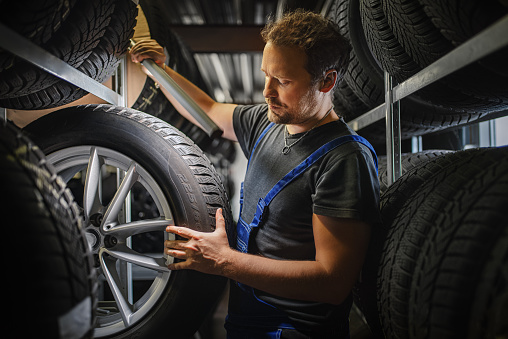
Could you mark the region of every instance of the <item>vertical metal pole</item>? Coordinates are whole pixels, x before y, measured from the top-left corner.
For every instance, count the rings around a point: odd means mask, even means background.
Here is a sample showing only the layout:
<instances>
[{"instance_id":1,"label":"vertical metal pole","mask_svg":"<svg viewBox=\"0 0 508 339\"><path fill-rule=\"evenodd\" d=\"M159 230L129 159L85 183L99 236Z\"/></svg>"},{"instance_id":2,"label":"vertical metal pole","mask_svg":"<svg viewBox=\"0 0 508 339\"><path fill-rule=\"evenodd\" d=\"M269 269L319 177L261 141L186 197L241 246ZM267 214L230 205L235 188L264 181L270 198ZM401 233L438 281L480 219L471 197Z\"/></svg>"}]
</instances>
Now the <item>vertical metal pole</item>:
<instances>
[{"instance_id":1,"label":"vertical metal pole","mask_svg":"<svg viewBox=\"0 0 508 339\"><path fill-rule=\"evenodd\" d=\"M400 123L399 102L393 103L393 87L392 78L386 70L384 73L385 86L386 128L387 165L387 172L388 186L394 183L401 175L401 160L400 127Z\"/></svg>"},{"instance_id":2,"label":"vertical metal pole","mask_svg":"<svg viewBox=\"0 0 508 339\"><path fill-rule=\"evenodd\" d=\"M125 107L127 106L127 66L126 57L124 56L121 60L116 72L116 76L114 78L114 86L117 93L120 94L119 101L119 105ZM121 260L119 270L119 275L125 287L125 291L124 292L127 300L132 304L133 302L133 287L132 264ZM131 194L130 191L125 200L124 206L118 218L124 223L128 223L132 221L131 216ZM117 168L117 188L119 187L125 176L126 172ZM132 244L132 238L130 237L126 239L127 247L131 248Z\"/></svg>"},{"instance_id":3,"label":"vertical metal pole","mask_svg":"<svg viewBox=\"0 0 508 339\"><path fill-rule=\"evenodd\" d=\"M0 107L0 120L8 121L7 120L7 115L6 108L4 108Z\"/></svg>"}]
</instances>

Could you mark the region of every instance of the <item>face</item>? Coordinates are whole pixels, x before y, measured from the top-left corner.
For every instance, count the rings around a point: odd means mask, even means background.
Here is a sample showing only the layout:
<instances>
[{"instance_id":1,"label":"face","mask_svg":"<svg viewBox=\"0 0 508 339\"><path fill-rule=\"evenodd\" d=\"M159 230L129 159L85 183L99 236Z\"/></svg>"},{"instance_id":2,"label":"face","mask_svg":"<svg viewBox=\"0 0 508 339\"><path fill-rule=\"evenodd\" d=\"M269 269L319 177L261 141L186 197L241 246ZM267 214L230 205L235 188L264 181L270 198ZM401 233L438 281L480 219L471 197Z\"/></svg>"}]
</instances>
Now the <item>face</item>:
<instances>
[{"instance_id":1,"label":"face","mask_svg":"<svg viewBox=\"0 0 508 339\"><path fill-rule=\"evenodd\" d=\"M261 69L265 74L265 85L263 93L265 100L269 105L268 116L270 121L281 124L302 124L313 117L318 108L317 101L320 92L317 85L312 85L311 76L304 67L307 57L303 51L295 47L280 46L276 46L268 41L264 49Z\"/></svg>"}]
</instances>

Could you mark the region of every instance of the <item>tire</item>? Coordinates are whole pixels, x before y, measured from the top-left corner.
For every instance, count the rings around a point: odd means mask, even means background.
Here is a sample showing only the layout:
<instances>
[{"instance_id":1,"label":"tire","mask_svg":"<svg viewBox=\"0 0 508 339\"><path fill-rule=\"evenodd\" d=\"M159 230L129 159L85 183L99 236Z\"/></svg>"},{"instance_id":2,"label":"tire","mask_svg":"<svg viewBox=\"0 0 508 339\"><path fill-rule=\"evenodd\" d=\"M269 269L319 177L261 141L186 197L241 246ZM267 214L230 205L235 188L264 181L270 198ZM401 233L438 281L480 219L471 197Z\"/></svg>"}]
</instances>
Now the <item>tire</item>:
<instances>
[{"instance_id":1,"label":"tire","mask_svg":"<svg viewBox=\"0 0 508 339\"><path fill-rule=\"evenodd\" d=\"M413 267L409 259L404 259L407 255L401 247L402 239L408 237L407 233L412 216L418 210L418 205L427 199L429 188L425 188L429 181L438 182L451 173L462 164L467 164L480 150L474 149L466 151L452 152L434 157L408 170L381 195L380 206L383 223L372 228L372 239L362 271L362 279L355 286L354 294L355 300L363 312L372 331L377 338L405 338L407 330L407 295L409 291L408 281L404 277L411 276Z\"/></svg>"},{"instance_id":2,"label":"tire","mask_svg":"<svg viewBox=\"0 0 508 339\"><path fill-rule=\"evenodd\" d=\"M12 258L14 250L16 257L5 261L5 269L10 278L6 280L7 300L10 309L4 322L4 330L8 337L40 337L42 333L45 338L92 338L97 292L96 274L82 225L82 219L71 193L49 163L47 163L43 153L12 124L0 121L0 184L3 193L0 198L0 212L6 217L4 221L16 221L10 224L3 222L3 236L10 241L21 238L21 248L4 247L2 251L4 258ZM26 318L30 319L30 327L26 323Z\"/></svg>"},{"instance_id":3,"label":"tire","mask_svg":"<svg viewBox=\"0 0 508 339\"><path fill-rule=\"evenodd\" d=\"M405 153L401 154L401 175L403 175L411 169L421 165L427 161L445 154L452 152L453 151L441 150L427 150L422 152L414 153ZM380 195L382 195L388 188L387 157L385 156L379 156L379 171Z\"/></svg>"},{"instance_id":4,"label":"tire","mask_svg":"<svg viewBox=\"0 0 508 339\"><path fill-rule=\"evenodd\" d=\"M475 32L467 29L466 25L477 20L485 27L508 11L500 4L490 4L489 12L480 10L475 13L471 8L482 7L486 9L489 5L480 6L481 1L448 1L444 4L427 1L426 11L418 0L399 0L395 1L377 0L363 0L361 13L369 47L382 66L399 84L449 52L455 47L473 36L479 29ZM446 127L476 120L484 115L506 109L507 105L506 71L500 71L506 66L501 66L494 70L479 66L478 61L420 90L413 95L429 105L440 109L435 112L415 112L422 124L429 125L441 124ZM443 35L446 31L466 33L463 41L448 41ZM429 17L426 12L440 12L441 18L448 26L437 29L432 22L439 19ZM497 64L502 65L508 49L505 49L490 56L490 60L497 60ZM463 16L455 21L455 16Z\"/></svg>"},{"instance_id":5,"label":"tire","mask_svg":"<svg viewBox=\"0 0 508 339\"><path fill-rule=\"evenodd\" d=\"M430 198L421 204L412 221L412 230L425 234L419 245L409 299L409 326L411 338L485 338L485 333L488 328L493 329L506 323L508 313L492 314L494 302L508 291L507 279L504 275L508 270L508 239L506 235L508 231L508 223L505 217L505 211L508 201L508 148L485 149L452 174L441 184L435 187ZM490 332L491 337L501 334ZM490 313L493 319L485 317Z\"/></svg>"},{"instance_id":6,"label":"tire","mask_svg":"<svg viewBox=\"0 0 508 339\"><path fill-rule=\"evenodd\" d=\"M100 267L101 280L106 280L103 298L100 298L95 337L122 338L154 338L166 332L177 338L185 338L193 335L221 295L226 283L224 278L187 270L172 272L167 269L163 253L163 241L170 236L164 230L169 222L201 231L213 231L215 223L215 209L223 208L230 239L234 239L231 211L219 177L202 151L176 129L159 119L136 110L105 105L86 105L59 110L32 123L26 129L48 157L65 180L81 176L86 181L82 192L86 229L98 240L91 244ZM143 196L150 206L155 205L157 209L141 210L144 204L136 205L137 214L132 217L132 221L122 221L120 212L127 191ZM118 278L123 272L117 264L132 263L134 296L131 301L121 293L108 292L129 287ZM116 169L127 172L122 184L128 189L105 189L108 180L116 181L116 175L101 177L101 172L116 173ZM127 227L125 232L119 231L112 237L119 222ZM132 251L125 246L127 237L132 237ZM102 195L97 193L101 185Z\"/></svg>"},{"instance_id":7,"label":"tire","mask_svg":"<svg viewBox=\"0 0 508 339\"><path fill-rule=\"evenodd\" d=\"M447 215L453 216L454 220L461 217L452 213L447 202L466 194L462 190L469 190L477 193L483 190L481 179L474 181L473 178L479 178L485 173L497 170L499 163L495 161L505 156L506 148L499 151L478 149L453 153L439 157L407 173L415 177L417 186L412 185L414 194L409 193L408 198L399 209L396 205L397 199L391 199L387 204L386 195L394 191L396 198L401 188L392 185L382 198L381 209L384 223L388 230L379 261L378 275L376 284L379 315L384 335L389 338L408 338L421 329L411 333L411 326L415 325L410 312L420 312L424 314L429 310L415 307L425 307L429 305L417 305L410 300L414 284L420 283L424 274L419 267L419 260L427 261L429 253L424 253L423 249L427 246L433 248L440 248L446 244L435 240L434 234L441 223L446 224ZM423 179L413 175L419 172L423 172ZM462 201L463 206L468 206L473 201ZM409 184L402 192L411 192ZM432 318L444 316L432 312ZM458 317L462 327L464 318ZM445 303L443 297L439 302ZM460 244L462 238L457 238Z\"/></svg>"},{"instance_id":8,"label":"tire","mask_svg":"<svg viewBox=\"0 0 508 339\"><path fill-rule=\"evenodd\" d=\"M465 163L473 157L473 152L457 152L453 158L458 157L464 159L459 161L449 161L445 155L435 162L429 162L427 166L422 167L426 169L435 164L442 167L436 171L425 171L419 185L412 184L414 190L410 191L407 187L396 193L400 202L399 192L410 194L408 199L403 203L402 207L397 206L396 200L392 198L389 204L383 204L381 210L383 221L388 228L388 232L382 253L378 273L378 287L377 292L378 307L384 334L388 338L408 338L409 328L408 320L409 308L409 297L411 281L414 274L416 257L420 251L419 245L425 237L425 231L417 230L413 222L415 214L417 214L422 204L431 199L434 188L442 184L446 178L456 172L461 164ZM421 169L409 174L422 173Z\"/></svg>"},{"instance_id":9,"label":"tire","mask_svg":"<svg viewBox=\"0 0 508 339\"><path fill-rule=\"evenodd\" d=\"M2 11L2 21L11 24L11 28L22 34L33 34L34 26L47 34L33 36L33 41L44 49L95 80L101 83L112 75L129 44L129 39L133 35L137 12L137 8L133 1L121 0L105 0L79 1L60 4L60 0L45 1L44 6L37 0L26 0L19 5L12 4ZM84 96L87 92L25 61L11 55L3 51L0 55L0 80L0 107L19 109L40 109L57 107L76 100ZM45 11L41 14L19 10L20 7L35 8L44 7ZM29 23L33 30L25 30L24 26ZM52 19L45 20L44 13L48 14ZM50 12L55 8L60 9L57 13Z\"/></svg>"},{"instance_id":10,"label":"tire","mask_svg":"<svg viewBox=\"0 0 508 339\"><path fill-rule=\"evenodd\" d=\"M340 33L348 39L352 46L349 65L345 75L338 84L334 92L334 104L347 123L384 102L384 71L378 59L371 49L368 38L372 35L371 31L379 32L381 28L373 25L371 21L365 21L365 15L373 15L375 8L371 8L369 1L336 0L327 16L339 26ZM453 116L451 111L426 102L414 94L403 99L400 106L401 128L401 136L403 140L414 136L440 130L448 126L462 122L459 116ZM383 144L386 140L385 132L386 128L384 121L378 121L364 128L357 132L374 144ZM384 38L384 32L380 31L383 36L377 38Z\"/></svg>"}]
</instances>

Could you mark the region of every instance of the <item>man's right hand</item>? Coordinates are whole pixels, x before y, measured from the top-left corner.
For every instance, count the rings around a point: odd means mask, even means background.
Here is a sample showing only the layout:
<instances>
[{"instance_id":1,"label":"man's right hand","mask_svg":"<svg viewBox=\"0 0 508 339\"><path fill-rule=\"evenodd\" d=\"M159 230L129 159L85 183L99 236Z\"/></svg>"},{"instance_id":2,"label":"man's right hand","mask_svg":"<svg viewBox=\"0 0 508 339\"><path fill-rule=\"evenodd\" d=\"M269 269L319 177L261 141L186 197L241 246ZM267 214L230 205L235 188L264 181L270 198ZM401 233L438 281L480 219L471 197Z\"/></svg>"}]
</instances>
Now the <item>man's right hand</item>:
<instances>
[{"instance_id":1,"label":"man's right hand","mask_svg":"<svg viewBox=\"0 0 508 339\"><path fill-rule=\"evenodd\" d=\"M131 60L135 63L139 63L145 59L152 59L159 65L163 65L166 59L163 47L158 44L158 42L152 39L146 39L138 41L130 50Z\"/></svg>"}]
</instances>

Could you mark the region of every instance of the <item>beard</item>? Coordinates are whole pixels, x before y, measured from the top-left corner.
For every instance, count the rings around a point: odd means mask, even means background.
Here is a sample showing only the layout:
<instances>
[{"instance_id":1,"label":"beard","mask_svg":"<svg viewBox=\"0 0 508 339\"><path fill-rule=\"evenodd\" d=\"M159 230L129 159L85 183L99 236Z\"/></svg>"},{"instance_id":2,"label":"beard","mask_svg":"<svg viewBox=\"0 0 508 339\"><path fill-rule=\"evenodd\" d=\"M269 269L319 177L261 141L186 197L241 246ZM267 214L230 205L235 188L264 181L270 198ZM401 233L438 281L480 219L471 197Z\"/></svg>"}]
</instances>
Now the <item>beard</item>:
<instances>
[{"instance_id":1,"label":"beard","mask_svg":"<svg viewBox=\"0 0 508 339\"><path fill-rule=\"evenodd\" d=\"M269 106L267 116L270 122L273 122L277 124L299 124L303 123L313 116L314 112L317 107L317 103L311 91L310 91L304 95L294 107L289 107L276 100L268 98L265 98L265 102L269 105L273 105L277 107L274 112Z\"/></svg>"}]
</instances>

